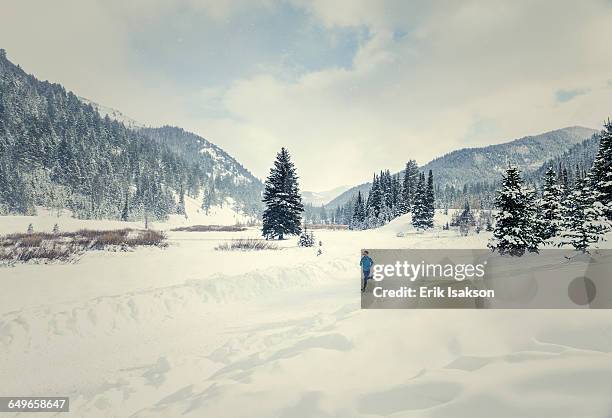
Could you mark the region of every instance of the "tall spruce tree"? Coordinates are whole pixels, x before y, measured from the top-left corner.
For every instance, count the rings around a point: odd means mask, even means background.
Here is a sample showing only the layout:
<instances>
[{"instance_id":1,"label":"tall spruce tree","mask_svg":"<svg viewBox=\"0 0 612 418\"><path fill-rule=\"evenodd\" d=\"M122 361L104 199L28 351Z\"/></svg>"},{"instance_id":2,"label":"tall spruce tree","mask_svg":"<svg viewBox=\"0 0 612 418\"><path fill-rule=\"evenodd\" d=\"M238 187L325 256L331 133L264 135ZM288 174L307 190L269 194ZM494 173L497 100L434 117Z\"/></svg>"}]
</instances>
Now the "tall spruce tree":
<instances>
[{"instance_id":1,"label":"tall spruce tree","mask_svg":"<svg viewBox=\"0 0 612 418\"><path fill-rule=\"evenodd\" d=\"M184 188L182 183L181 182L179 193L179 201L176 208L176 213L179 214L184 215L186 219L187 217L185 206L185 203Z\"/></svg>"},{"instance_id":2,"label":"tall spruce tree","mask_svg":"<svg viewBox=\"0 0 612 418\"><path fill-rule=\"evenodd\" d=\"M578 251L585 254L592 245L602 240L605 233L610 230L609 220L605 217L605 208L601 202L596 200L596 193L591 187L590 176L588 176L577 180L573 192L568 196L565 207L564 216L563 229L561 233L561 241L559 246L571 245Z\"/></svg>"},{"instance_id":3,"label":"tall spruce tree","mask_svg":"<svg viewBox=\"0 0 612 418\"><path fill-rule=\"evenodd\" d=\"M368 209L371 209L371 215L377 218L379 214L383 205L383 197L381 187L381 179L374 173L373 178L371 190L368 196L368 201L369 205Z\"/></svg>"},{"instance_id":4,"label":"tall spruce tree","mask_svg":"<svg viewBox=\"0 0 612 418\"><path fill-rule=\"evenodd\" d=\"M125 200L124 205L121 216L121 220L124 221L128 221L129 219L129 191L126 187L125 194Z\"/></svg>"},{"instance_id":5,"label":"tall spruce tree","mask_svg":"<svg viewBox=\"0 0 612 418\"><path fill-rule=\"evenodd\" d=\"M411 160L406 163L403 180L402 195L402 203L403 213L407 213L411 211L414 201L414 197L419 178L418 166L415 160Z\"/></svg>"},{"instance_id":6,"label":"tall spruce tree","mask_svg":"<svg viewBox=\"0 0 612 418\"><path fill-rule=\"evenodd\" d=\"M612 220L612 123L609 119L604 125L603 129L600 134L600 141L599 150L594 162L591 172L591 181L595 200L601 202L604 207L604 213L609 220Z\"/></svg>"},{"instance_id":7,"label":"tall spruce tree","mask_svg":"<svg viewBox=\"0 0 612 418\"><path fill-rule=\"evenodd\" d=\"M535 218L536 212L534 205L534 195L524 187L520 172L517 168L510 166L503 177L502 188L498 192L495 202L498 212L496 216L496 226L493 233L493 237L489 243L489 248L500 253L515 256L522 256L526 251L537 252L541 239L538 233L537 223Z\"/></svg>"},{"instance_id":8,"label":"tall spruce tree","mask_svg":"<svg viewBox=\"0 0 612 418\"><path fill-rule=\"evenodd\" d=\"M362 196L359 190L356 201L352 218L351 229L364 229L364 223L366 218L366 214L365 207Z\"/></svg>"},{"instance_id":9,"label":"tall spruce tree","mask_svg":"<svg viewBox=\"0 0 612 418\"><path fill-rule=\"evenodd\" d=\"M428 216L428 209L427 188L424 174L420 174L415 190L412 211L412 225L418 229L425 229L429 227Z\"/></svg>"},{"instance_id":10,"label":"tall spruce tree","mask_svg":"<svg viewBox=\"0 0 612 418\"><path fill-rule=\"evenodd\" d=\"M434 224L435 208L435 200L434 183L433 174L432 170L429 170L426 191L426 216L425 220L426 224L426 228L433 228Z\"/></svg>"},{"instance_id":11,"label":"tall spruce tree","mask_svg":"<svg viewBox=\"0 0 612 418\"><path fill-rule=\"evenodd\" d=\"M562 200L564 192L562 187L557 183L557 174L551 165L545 175L541 201L539 207L539 218L541 222L540 237L545 241L550 239L558 235L560 230L563 218L563 209Z\"/></svg>"},{"instance_id":12,"label":"tall spruce tree","mask_svg":"<svg viewBox=\"0 0 612 418\"><path fill-rule=\"evenodd\" d=\"M299 235L301 232L301 215L304 210L299 189L298 178L294 164L291 162L289 152L283 147L277 155L274 165L266 181L263 197L263 201L266 206L262 218L263 222L262 233L266 238L274 238L283 239L285 235Z\"/></svg>"}]
</instances>

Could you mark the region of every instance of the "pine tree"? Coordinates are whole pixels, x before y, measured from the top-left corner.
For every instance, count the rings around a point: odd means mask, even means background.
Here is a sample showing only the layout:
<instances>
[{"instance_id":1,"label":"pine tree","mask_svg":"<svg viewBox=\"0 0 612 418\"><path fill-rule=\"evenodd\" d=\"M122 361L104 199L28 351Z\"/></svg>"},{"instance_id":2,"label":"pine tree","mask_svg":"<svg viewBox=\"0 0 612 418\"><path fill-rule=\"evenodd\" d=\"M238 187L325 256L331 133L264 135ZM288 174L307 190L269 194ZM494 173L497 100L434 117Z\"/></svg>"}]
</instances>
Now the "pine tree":
<instances>
[{"instance_id":1,"label":"pine tree","mask_svg":"<svg viewBox=\"0 0 612 418\"><path fill-rule=\"evenodd\" d=\"M351 229L364 229L364 225L366 216L365 207L362 196L359 190L355 205L352 218Z\"/></svg>"},{"instance_id":2,"label":"pine tree","mask_svg":"<svg viewBox=\"0 0 612 418\"><path fill-rule=\"evenodd\" d=\"M263 222L262 232L266 239L271 238L283 239L284 235L291 234L298 235L301 231L301 215L304 210L299 190L298 177L294 165L291 161L288 151L283 147L277 155L274 165L267 180L266 179L263 201L266 205L262 218Z\"/></svg>"},{"instance_id":3,"label":"pine tree","mask_svg":"<svg viewBox=\"0 0 612 418\"><path fill-rule=\"evenodd\" d=\"M605 124L600 136L600 143L599 150L594 162L591 172L591 181L595 200L599 202L603 205L605 214L608 220L612 220L612 123L609 119Z\"/></svg>"},{"instance_id":4,"label":"pine tree","mask_svg":"<svg viewBox=\"0 0 612 418\"><path fill-rule=\"evenodd\" d=\"M489 244L489 248L502 254L508 254L514 256L522 256L526 251L537 252L540 241L536 225L533 195L524 187L520 172L517 168L511 166L507 170L502 183L502 188L498 192L495 203L499 211L496 217L496 226Z\"/></svg>"},{"instance_id":5,"label":"pine tree","mask_svg":"<svg viewBox=\"0 0 612 418\"><path fill-rule=\"evenodd\" d=\"M307 230L307 227L305 222L304 224L304 228L300 235L298 242L298 246L303 247L313 247L315 244L315 239L314 234L310 231Z\"/></svg>"},{"instance_id":6,"label":"pine tree","mask_svg":"<svg viewBox=\"0 0 612 418\"><path fill-rule=\"evenodd\" d=\"M184 187L182 183L181 182L179 193L179 201L176 208L176 213L182 215L184 215L186 219L187 217L185 207L185 200Z\"/></svg>"},{"instance_id":7,"label":"pine tree","mask_svg":"<svg viewBox=\"0 0 612 418\"><path fill-rule=\"evenodd\" d=\"M374 173L371 190L368 196L368 208L366 209L371 209L371 213L374 217L378 217L383 205L383 199L381 187L381 179Z\"/></svg>"},{"instance_id":8,"label":"pine tree","mask_svg":"<svg viewBox=\"0 0 612 418\"><path fill-rule=\"evenodd\" d=\"M392 185L393 211L394 218L399 216L405 213L404 208L402 206L402 185L399 174L392 176L393 181Z\"/></svg>"},{"instance_id":9,"label":"pine tree","mask_svg":"<svg viewBox=\"0 0 612 418\"><path fill-rule=\"evenodd\" d=\"M562 203L563 191L562 187L557 182L557 174L551 165L545 175L542 193L542 198L539 205L539 217L541 221L540 236L544 241L548 240L558 235L561 225L563 217L563 207Z\"/></svg>"},{"instance_id":10,"label":"pine tree","mask_svg":"<svg viewBox=\"0 0 612 418\"><path fill-rule=\"evenodd\" d=\"M427 188L424 174L420 174L418 182L415 189L412 211L412 225L418 229L427 229L429 224L428 217L429 210L428 207Z\"/></svg>"},{"instance_id":11,"label":"pine tree","mask_svg":"<svg viewBox=\"0 0 612 418\"><path fill-rule=\"evenodd\" d=\"M433 228L434 224L435 208L435 202L434 183L432 170L429 170L427 183L426 194L426 219L425 217L426 224L426 228Z\"/></svg>"},{"instance_id":12,"label":"pine tree","mask_svg":"<svg viewBox=\"0 0 612 418\"><path fill-rule=\"evenodd\" d=\"M411 160L406 163L403 180L402 195L403 209L406 211L402 213L407 213L411 211L414 203L414 196L416 191L416 187L418 183L419 175L417 161Z\"/></svg>"},{"instance_id":13,"label":"pine tree","mask_svg":"<svg viewBox=\"0 0 612 418\"><path fill-rule=\"evenodd\" d=\"M125 195L125 199L124 206L122 211L121 220L124 221L128 221L129 217L129 192L126 188Z\"/></svg>"},{"instance_id":14,"label":"pine tree","mask_svg":"<svg viewBox=\"0 0 612 418\"><path fill-rule=\"evenodd\" d=\"M562 240L558 246L572 245L576 250L586 253L592 245L602 240L605 233L610 230L610 224L605 215L605 208L602 203L596 200L596 194L591 187L590 176L577 180L574 190L568 197L565 206L563 228L561 235Z\"/></svg>"}]
</instances>

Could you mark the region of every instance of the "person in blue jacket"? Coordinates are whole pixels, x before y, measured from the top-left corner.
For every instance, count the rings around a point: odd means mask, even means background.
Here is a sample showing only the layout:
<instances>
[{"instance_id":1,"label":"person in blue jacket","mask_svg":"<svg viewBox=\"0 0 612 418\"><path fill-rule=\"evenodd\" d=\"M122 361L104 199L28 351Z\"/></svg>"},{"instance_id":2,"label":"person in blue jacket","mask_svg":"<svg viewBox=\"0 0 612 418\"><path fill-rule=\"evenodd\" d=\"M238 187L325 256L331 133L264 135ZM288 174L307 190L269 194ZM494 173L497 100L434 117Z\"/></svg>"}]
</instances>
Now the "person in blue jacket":
<instances>
[{"instance_id":1,"label":"person in blue jacket","mask_svg":"<svg viewBox=\"0 0 612 418\"><path fill-rule=\"evenodd\" d=\"M369 252L365 250L364 250L361 257L360 264L363 274L364 279L363 283L362 292L365 292L367 284L367 282L371 275L370 271L373 264L374 264L373 260L369 256Z\"/></svg>"}]
</instances>

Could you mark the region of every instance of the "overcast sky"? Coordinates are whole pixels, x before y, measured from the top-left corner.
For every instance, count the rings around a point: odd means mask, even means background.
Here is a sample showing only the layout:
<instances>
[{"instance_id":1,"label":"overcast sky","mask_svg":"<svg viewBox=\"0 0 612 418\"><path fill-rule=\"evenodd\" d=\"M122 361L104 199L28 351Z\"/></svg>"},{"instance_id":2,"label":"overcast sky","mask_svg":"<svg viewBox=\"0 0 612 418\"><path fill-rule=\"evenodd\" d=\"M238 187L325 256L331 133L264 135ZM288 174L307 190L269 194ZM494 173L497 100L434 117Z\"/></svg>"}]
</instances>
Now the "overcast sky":
<instances>
[{"instance_id":1,"label":"overcast sky","mask_svg":"<svg viewBox=\"0 0 612 418\"><path fill-rule=\"evenodd\" d=\"M39 78L59 82L79 95L114 108L143 123L155 126L165 124L177 125L201 135L225 149L260 178L265 177L280 146L286 146L294 157L303 189L321 191L345 184L355 184L370 179L373 171L385 168L398 171L410 157L423 164L435 157L458 148L480 146L572 125L600 128L604 119L612 115L612 1L488 1L240 0L226 1L162 0L3 0L0 6L0 47L6 49L8 58Z\"/></svg>"}]
</instances>

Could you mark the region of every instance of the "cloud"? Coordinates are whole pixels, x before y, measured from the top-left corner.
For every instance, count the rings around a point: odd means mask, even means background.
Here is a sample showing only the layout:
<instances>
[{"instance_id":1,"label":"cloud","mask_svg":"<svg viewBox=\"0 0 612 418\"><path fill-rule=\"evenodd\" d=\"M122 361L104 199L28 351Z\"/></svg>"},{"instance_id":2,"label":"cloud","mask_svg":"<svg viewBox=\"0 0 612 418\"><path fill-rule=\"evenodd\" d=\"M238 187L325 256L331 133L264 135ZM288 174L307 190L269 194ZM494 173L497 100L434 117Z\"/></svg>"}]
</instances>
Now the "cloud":
<instances>
[{"instance_id":1,"label":"cloud","mask_svg":"<svg viewBox=\"0 0 612 418\"><path fill-rule=\"evenodd\" d=\"M568 102L578 96L580 96L588 93L590 89L574 89L568 90L563 89L555 91L555 97L556 101L560 103L564 103Z\"/></svg>"},{"instance_id":2,"label":"cloud","mask_svg":"<svg viewBox=\"0 0 612 418\"><path fill-rule=\"evenodd\" d=\"M609 8L595 2L588 5L568 3L558 5L498 2L482 3L455 3L430 11L427 17L413 26L404 36L396 37L397 16L384 16L378 11L362 13L363 4L357 3L358 9L336 14L327 1L322 11L309 8L329 25L372 25L371 38L360 46L350 69L331 68L309 73L292 82L268 76L254 77L234 83L224 96L225 107L238 119L234 126L244 140L262 144L269 162L275 148L286 145L293 149L305 183L316 189L330 184L355 183L368 179L373 171L385 167L398 170L408 158L415 158L422 164L439 155L460 147L490 144L575 124L597 127L612 107L612 99L599 87L612 70L612 59L599 52L605 48L606 36L591 29L612 22ZM591 92L578 106L570 102L562 107L556 106L550 95L569 83L587 85ZM262 172L266 158L252 162L255 171Z\"/></svg>"}]
</instances>

